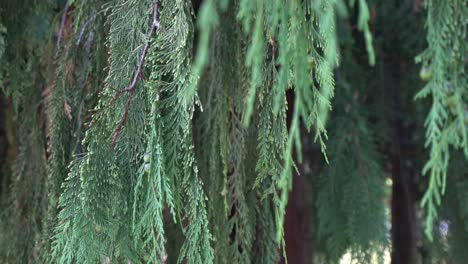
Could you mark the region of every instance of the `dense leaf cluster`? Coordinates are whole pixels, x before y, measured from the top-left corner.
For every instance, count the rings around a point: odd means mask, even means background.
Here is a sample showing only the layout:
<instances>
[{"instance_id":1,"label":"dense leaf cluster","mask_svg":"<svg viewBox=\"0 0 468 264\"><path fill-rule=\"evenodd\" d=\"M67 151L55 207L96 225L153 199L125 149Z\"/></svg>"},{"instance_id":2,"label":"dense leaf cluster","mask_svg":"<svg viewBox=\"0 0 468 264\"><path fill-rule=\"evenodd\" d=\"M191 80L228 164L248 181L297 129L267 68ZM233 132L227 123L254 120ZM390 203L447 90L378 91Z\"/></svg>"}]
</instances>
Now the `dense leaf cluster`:
<instances>
[{"instance_id":1,"label":"dense leaf cluster","mask_svg":"<svg viewBox=\"0 0 468 264\"><path fill-rule=\"evenodd\" d=\"M389 25L407 19L408 4L397 8L388 2L357 0L205 0L197 11L189 0L97 0L51 1L3 0L0 10L0 87L11 103L15 140L8 180L0 181L0 263L277 263L285 252L285 214L294 174L301 169L304 148L312 149L302 141L310 136L318 145L313 177L314 185L315 222L317 251L328 263L337 263L347 251L360 263L372 263L376 258L381 261L388 248L385 181L387 153L387 102L381 102L387 67L377 56L393 56L388 50L401 49L401 57L413 57L413 49L421 48L403 25L397 25L400 34L388 34L399 47L388 47L382 32L393 32ZM464 158L457 157L449 167L451 146L468 153L466 91L468 2L460 0L427 0L427 48L417 59L422 62L421 78L428 82L416 97L432 97L432 103L426 123L426 143L430 155L422 173L429 175L428 187L421 203L426 209L426 234L434 240L433 256L437 261L449 257L457 263L467 254L461 246L468 237L468 212L466 208L468 185ZM442 236L435 224L445 223L450 218L450 237ZM376 21L375 5L390 12ZM409 90L394 98L414 97ZM441 200L447 185L449 194L446 201ZM406 86L421 84L410 78ZM440 218L435 211L441 203Z\"/></svg>"}]
</instances>

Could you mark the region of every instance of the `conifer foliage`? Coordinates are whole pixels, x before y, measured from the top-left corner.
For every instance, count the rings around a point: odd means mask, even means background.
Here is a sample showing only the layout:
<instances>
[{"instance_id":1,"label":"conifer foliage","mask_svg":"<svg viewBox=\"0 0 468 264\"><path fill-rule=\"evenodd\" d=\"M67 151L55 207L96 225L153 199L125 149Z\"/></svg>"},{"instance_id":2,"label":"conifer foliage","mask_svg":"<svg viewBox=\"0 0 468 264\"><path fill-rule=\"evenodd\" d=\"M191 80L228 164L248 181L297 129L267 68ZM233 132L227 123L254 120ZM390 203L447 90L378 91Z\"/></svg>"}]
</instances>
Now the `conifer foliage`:
<instances>
[{"instance_id":1,"label":"conifer foliage","mask_svg":"<svg viewBox=\"0 0 468 264\"><path fill-rule=\"evenodd\" d=\"M421 97L432 96L433 102L425 124L427 128L426 137L426 144L430 149L430 157L424 168L423 172L430 177L427 191L422 201L422 205L427 207L427 222L426 233L431 236L433 221L437 217L436 208L441 202L441 196L445 193L447 177L447 171L450 158L450 146L463 150L464 155L468 157L468 136L466 126L468 122L468 116L465 91L468 83L466 71L467 41L468 19L467 21L468 5L467 1L427 1L428 15L428 48L417 59L424 64L420 74L422 79L428 80L427 84L416 96Z\"/></svg>"},{"instance_id":2,"label":"conifer foliage","mask_svg":"<svg viewBox=\"0 0 468 264\"><path fill-rule=\"evenodd\" d=\"M386 143L378 131L386 119L366 108L378 97L365 70L379 64L379 53L385 44L374 42L376 8L386 6L376 0L112 0L0 0L0 86L9 103L8 136L10 150L0 178L0 263L277 263L286 256L285 217L294 177L312 177L314 193L309 195L314 212L315 250L328 263L337 263L348 252L359 263L383 262L385 251L391 250L386 227ZM432 97L425 125L429 158L422 172L428 175L428 186L421 201L428 239L449 246L431 249L434 260L463 259L462 240L468 237L468 212L463 206L468 190L464 155L468 157L466 88L468 84L467 65L468 2L461 0L427 0L427 48L417 59L422 65L420 76L426 83L415 98ZM313 173L297 176L305 159L304 149L315 151ZM435 226L443 222L453 223L448 240ZM449 159L452 147L461 151L450 165ZM317 146L302 145L304 137L311 137ZM442 200L447 185L449 198Z\"/></svg>"}]
</instances>

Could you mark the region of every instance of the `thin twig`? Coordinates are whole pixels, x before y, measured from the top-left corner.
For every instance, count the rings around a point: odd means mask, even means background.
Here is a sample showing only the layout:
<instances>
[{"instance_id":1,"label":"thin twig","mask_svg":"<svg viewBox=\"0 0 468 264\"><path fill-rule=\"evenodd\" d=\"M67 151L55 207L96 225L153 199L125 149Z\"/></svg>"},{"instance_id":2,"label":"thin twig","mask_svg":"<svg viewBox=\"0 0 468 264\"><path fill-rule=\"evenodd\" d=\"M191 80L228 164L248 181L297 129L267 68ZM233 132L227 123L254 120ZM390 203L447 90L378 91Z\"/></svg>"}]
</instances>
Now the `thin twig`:
<instances>
[{"instance_id":1,"label":"thin twig","mask_svg":"<svg viewBox=\"0 0 468 264\"><path fill-rule=\"evenodd\" d=\"M160 26L158 8L159 10L159 0L155 0L154 4L153 15L153 20L151 26L150 32L148 34L148 39L145 45L136 71L133 80L131 84L119 92L113 97L111 101L113 101L119 96L124 93L128 93L127 103L126 101L124 113L116 129L115 130L114 135L111 146L114 148L123 126L128 116L129 109L132 98L138 82L142 75L142 71L149 48L151 44L151 37Z\"/></svg>"},{"instance_id":2,"label":"thin twig","mask_svg":"<svg viewBox=\"0 0 468 264\"><path fill-rule=\"evenodd\" d=\"M276 53L276 42L274 38L270 38L270 44L272 48L272 57L273 65L275 65Z\"/></svg>"},{"instance_id":3,"label":"thin twig","mask_svg":"<svg viewBox=\"0 0 468 264\"><path fill-rule=\"evenodd\" d=\"M60 26L58 34L57 41L56 45L59 50L61 42L61 41L65 26L66 21L66 17L69 9L69 3L68 0L65 4L64 10L62 15L61 20Z\"/></svg>"},{"instance_id":4,"label":"thin twig","mask_svg":"<svg viewBox=\"0 0 468 264\"><path fill-rule=\"evenodd\" d=\"M80 31L80 33L78 37L76 42L76 46L80 46L78 45L80 44L84 34L88 26L89 25L93 23L95 15L95 11L93 10L91 14L88 17L85 23L82 27ZM90 30L92 30L91 27L90 25Z\"/></svg>"}]
</instances>

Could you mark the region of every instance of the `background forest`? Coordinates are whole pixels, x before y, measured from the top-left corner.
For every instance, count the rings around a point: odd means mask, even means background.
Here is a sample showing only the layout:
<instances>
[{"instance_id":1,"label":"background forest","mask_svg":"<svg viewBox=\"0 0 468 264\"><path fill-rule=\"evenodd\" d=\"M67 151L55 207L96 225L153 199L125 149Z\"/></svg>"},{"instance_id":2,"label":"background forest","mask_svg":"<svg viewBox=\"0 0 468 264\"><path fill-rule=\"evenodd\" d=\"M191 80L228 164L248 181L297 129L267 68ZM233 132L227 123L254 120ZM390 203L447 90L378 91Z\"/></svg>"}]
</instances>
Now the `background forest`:
<instances>
[{"instance_id":1,"label":"background forest","mask_svg":"<svg viewBox=\"0 0 468 264\"><path fill-rule=\"evenodd\" d=\"M345 255L355 263L383 263L388 253L393 264L436 263L467 263L468 249L468 0L0 0L0 263L293 263L340 263Z\"/></svg>"}]
</instances>

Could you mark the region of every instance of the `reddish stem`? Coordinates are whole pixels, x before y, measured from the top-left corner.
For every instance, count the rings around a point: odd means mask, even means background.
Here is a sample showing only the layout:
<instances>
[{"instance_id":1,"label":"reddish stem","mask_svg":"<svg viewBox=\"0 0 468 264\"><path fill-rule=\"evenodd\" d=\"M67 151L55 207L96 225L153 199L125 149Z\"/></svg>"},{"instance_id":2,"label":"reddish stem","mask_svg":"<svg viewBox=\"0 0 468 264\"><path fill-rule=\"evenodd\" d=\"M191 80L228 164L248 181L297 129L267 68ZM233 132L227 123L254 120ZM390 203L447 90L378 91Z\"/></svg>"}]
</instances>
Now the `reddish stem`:
<instances>
[{"instance_id":1,"label":"reddish stem","mask_svg":"<svg viewBox=\"0 0 468 264\"><path fill-rule=\"evenodd\" d=\"M119 136L122 130L124 124L128 116L129 109L132 98L138 82L142 76L142 71L149 48L151 44L150 38L160 26L158 8L159 10L159 0L155 0L153 12L153 20L151 26L150 32L148 34L148 40L145 45L138 66L131 84L124 89L120 91L112 98L111 103L119 96L124 93L128 93L127 103L126 101L124 113L116 129L115 130L114 135L111 146L113 150L114 149Z\"/></svg>"},{"instance_id":2,"label":"reddish stem","mask_svg":"<svg viewBox=\"0 0 468 264\"><path fill-rule=\"evenodd\" d=\"M61 42L61 41L65 26L67 14L69 9L69 4L68 0L65 4L64 10L62 15L61 20L60 26L57 38L57 42L56 45L59 50Z\"/></svg>"}]
</instances>

